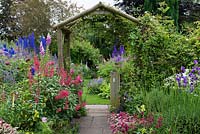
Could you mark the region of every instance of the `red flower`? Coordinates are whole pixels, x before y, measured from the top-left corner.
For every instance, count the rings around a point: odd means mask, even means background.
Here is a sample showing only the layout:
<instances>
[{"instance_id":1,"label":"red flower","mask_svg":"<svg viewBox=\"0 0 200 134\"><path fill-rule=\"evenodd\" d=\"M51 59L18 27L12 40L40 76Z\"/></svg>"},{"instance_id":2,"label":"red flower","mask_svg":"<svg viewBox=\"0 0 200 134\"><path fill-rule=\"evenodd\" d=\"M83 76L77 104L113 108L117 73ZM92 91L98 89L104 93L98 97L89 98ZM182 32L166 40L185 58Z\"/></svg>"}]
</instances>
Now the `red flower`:
<instances>
[{"instance_id":1,"label":"red flower","mask_svg":"<svg viewBox=\"0 0 200 134\"><path fill-rule=\"evenodd\" d=\"M81 107L85 107L86 106L86 102L83 102L81 105Z\"/></svg>"},{"instance_id":2,"label":"red flower","mask_svg":"<svg viewBox=\"0 0 200 134\"><path fill-rule=\"evenodd\" d=\"M44 72L44 76L49 77L53 77L54 73L54 65L53 67L54 63L55 62L51 61L49 62L45 65Z\"/></svg>"},{"instance_id":3,"label":"red flower","mask_svg":"<svg viewBox=\"0 0 200 134\"><path fill-rule=\"evenodd\" d=\"M65 85L69 86L71 84L71 80L72 80L70 75L66 81L65 80Z\"/></svg>"},{"instance_id":4,"label":"red flower","mask_svg":"<svg viewBox=\"0 0 200 134\"><path fill-rule=\"evenodd\" d=\"M59 108L55 111L58 113L62 111L62 110L63 109Z\"/></svg>"},{"instance_id":5,"label":"red flower","mask_svg":"<svg viewBox=\"0 0 200 134\"><path fill-rule=\"evenodd\" d=\"M39 60L37 56L34 56L34 67L36 71L39 71L40 64Z\"/></svg>"},{"instance_id":6,"label":"red flower","mask_svg":"<svg viewBox=\"0 0 200 134\"><path fill-rule=\"evenodd\" d=\"M57 94L59 95L55 96L56 101L57 100L65 98L67 98L69 94L70 93L66 90L62 90Z\"/></svg>"},{"instance_id":7,"label":"red flower","mask_svg":"<svg viewBox=\"0 0 200 134\"><path fill-rule=\"evenodd\" d=\"M69 106L68 102L69 104L68 100L66 100L64 108L64 110L66 110L70 107Z\"/></svg>"},{"instance_id":8,"label":"red flower","mask_svg":"<svg viewBox=\"0 0 200 134\"><path fill-rule=\"evenodd\" d=\"M81 90L78 91L78 96L81 97L83 93L83 91Z\"/></svg>"},{"instance_id":9,"label":"red flower","mask_svg":"<svg viewBox=\"0 0 200 134\"><path fill-rule=\"evenodd\" d=\"M161 117L159 117L157 121L156 128L160 128L162 126L162 122L163 118Z\"/></svg>"},{"instance_id":10,"label":"red flower","mask_svg":"<svg viewBox=\"0 0 200 134\"><path fill-rule=\"evenodd\" d=\"M29 85L31 86L34 81L31 71L28 72Z\"/></svg>"},{"instance_id":11,"label":"red flower","mask_svg":"<svg viewBox=\"0 0 200 134\"><path fill-rule=\"evenodd\" d=\"M76 112L77 111L81 109L81 105L79 104L77 104L75 108Z\"/></svg>"},{"instance_id":12,"label":"red flower","mask_svg":"<svg viewBox=\"0 0 200 134\"><path fill-rule=\"evenodd\" d=\"M76 82L79 83L83 82L82 81L81 76L79 74L76 78Z\"/></svg>"}]
</instances>

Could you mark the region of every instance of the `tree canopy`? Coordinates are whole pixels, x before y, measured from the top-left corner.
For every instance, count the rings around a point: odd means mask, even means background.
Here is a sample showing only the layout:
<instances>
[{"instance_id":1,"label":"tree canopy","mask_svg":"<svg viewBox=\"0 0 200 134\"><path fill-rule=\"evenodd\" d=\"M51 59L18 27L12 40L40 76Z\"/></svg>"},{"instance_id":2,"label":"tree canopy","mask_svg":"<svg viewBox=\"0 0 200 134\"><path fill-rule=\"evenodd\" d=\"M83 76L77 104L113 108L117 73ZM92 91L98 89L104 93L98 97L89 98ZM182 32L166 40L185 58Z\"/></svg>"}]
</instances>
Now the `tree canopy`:
<instances>
[{"instance_id":1,"label":"tree canopy","mask_svg":"<svg viewBox=\"0 0 200 134\"><path fill-rule=\"evenodd\" d=\"M187 21L195 21L200 19L200 2L197 0L164 0L167 4L169 6L169 10L167 11L167 15L171 16L177 26L180 22ZM163 0L123 0L115 0L116 2L115 6L117 6L129 14L136 15L142 15L145 11L149 11L152 13L159 13L159 11L158 9L160 5L159 6L159 2L163 2Z\"/></svg>"}]
</instances>

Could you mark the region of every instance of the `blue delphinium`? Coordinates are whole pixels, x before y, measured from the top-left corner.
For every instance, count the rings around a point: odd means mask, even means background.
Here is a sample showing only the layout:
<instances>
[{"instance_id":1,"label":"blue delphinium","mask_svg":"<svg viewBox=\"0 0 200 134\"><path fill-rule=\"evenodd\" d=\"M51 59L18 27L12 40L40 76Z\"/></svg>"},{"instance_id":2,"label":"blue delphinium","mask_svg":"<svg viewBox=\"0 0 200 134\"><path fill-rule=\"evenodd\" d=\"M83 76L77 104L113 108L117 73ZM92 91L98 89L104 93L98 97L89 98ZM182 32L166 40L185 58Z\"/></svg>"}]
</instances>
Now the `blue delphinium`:
<instances>
[{"instance_id":1,"label":"blue delphinium","mask_svg":"<svg viewBox=\"0 0 200 134\"><path fill-rule=\"evenodd\" d=\"M35 51L36 47L35 49L35 38L34 33L30 34L28 37L29 41L29 45L31 49Z\"/></svg>"},{"instance_id":2,"label":"blue delphinium","mask_svg":"<svg viewBox=\"0 0 200 134\"><path fill-rule=\"evenodd\" d=\"M11 47L9 51L10 57L11 57L16 54L14 49Z\"/></svg>"},{"instance_id":3,"label":"blue delphinium","mask_svg":"<svg viewBox=\"0 0 200 134\"><path fill-rule=\"evenodd\" d=\"M32 75L35 75L35 71L34 67L30 67L32 68L30 70Z\"/></svg>"},{"instance_id":4,"label":"blue delphinium","mask_svg":"<svg viewBox=\"0 0 200 134\"><path fill-rule=\"evenodd\" d=\"M112 55L112 59L117 63L121 62L125 60L123 56L124 56L125 52L124 47L123 45L120 45L120 48L118 52L117 48L115 44L113 50Z\"/></svg>"},{"instance_id":5,"label":"blue delphinium","mask_svg":"<svg viewBox=\"0 0 200 134\"><path fill-rule=\"evenodd\" d=\"M41 36L40 39L40 43L41 41L45 51L46 49L46 40L44 36Z\"/></svg>"}]
</instances>

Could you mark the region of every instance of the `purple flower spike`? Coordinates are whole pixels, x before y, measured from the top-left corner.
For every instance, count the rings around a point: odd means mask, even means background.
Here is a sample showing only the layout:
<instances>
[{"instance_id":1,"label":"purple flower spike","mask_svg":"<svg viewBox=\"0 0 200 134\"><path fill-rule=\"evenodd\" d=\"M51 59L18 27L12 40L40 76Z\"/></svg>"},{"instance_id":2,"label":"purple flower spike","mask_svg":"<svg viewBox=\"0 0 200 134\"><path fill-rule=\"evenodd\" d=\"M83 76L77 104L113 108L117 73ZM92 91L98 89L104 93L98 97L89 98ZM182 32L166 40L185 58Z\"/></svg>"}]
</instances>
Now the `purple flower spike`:
<instances>
[{"instance_id":1,"label":"purple flower spike","mask_svg":"<svg viewBox=\"0 0 200 134\"><path fill-rule=\"evenodd\" d=\"M118 51L117 50L116 45L114 46L113 55L116 56L118 55Z\"/></svg>"},{"instance_id":2,"label":"purple flower spike","mask_svg":"<svg viewBox=\"0 0 200 134\"><path fill-rule=\"evenodd\" d=\"M125 53L124 46L122 44L120 47L120 55L123 55Z\"/></svg>"},{"instance_id":3,"label":"purple flower spike","mask_svg":"<svg viewBox=\"0 0 200 134\"><path fill-rule=\"evenodd\" d=\"M48 45L50 45L51 41L51 37L49 33L47 34L46 43Z\"/></svg>"},{"instance_id":4,"label":"purple flower spike","mask_svg":"<svg viewBox=\"0 0 200 134\"><path fill-rule=\"evenodd\" d=\"M40 53L43 57L44 56L45 52L42 42L40 44Z\"/></svg>"},{"instance_id":5,"label":"purple flower spike","mask_svg":"<svg viewBox=\"0 0 200 134\"><path fill-rule=\"evenodd\" d=\"M181 66L181 69L182 73L185 73L185 67L183 66Z\"/></svg>"},{"instance_id":6,"label":"purple flower spike","mask_svg":"<svg viewBox=\"0 0 200 134\"><path fill-rule=\"evenodd\" d=\"M194 60L194 64L197 65L198 64L198 60Z\"/></svg>"},{"instance_id":7,"label":"purple flower spike","mask_svg":"<svg viewBox=\"0 0 200 134\"><path fill-rule=\"evenodd\" d=\"M188 83L188 80L186 76L184 76L183 79L183 86L186 87Z\"/></svg>"}]
</instances>

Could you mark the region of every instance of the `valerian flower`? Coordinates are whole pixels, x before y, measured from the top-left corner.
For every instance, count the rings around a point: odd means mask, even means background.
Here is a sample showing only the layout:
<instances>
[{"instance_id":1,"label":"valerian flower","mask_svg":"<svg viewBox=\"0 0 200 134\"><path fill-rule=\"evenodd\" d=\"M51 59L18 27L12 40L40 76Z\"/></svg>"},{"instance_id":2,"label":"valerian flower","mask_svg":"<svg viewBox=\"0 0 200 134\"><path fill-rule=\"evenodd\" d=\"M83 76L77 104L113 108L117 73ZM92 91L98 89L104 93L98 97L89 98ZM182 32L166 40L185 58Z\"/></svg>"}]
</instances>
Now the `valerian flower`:
<instances>
[{"instance_id":1,"label":"valerian flower","mask_svg":"<svg viewBox=\"0 0 200 134\"><path fill-rule=\"evenodd\" d=\"M65 90L61 90L61 92L60 90L57 96L55 96L56 101L57 100L67 98L69 94L69 91Z\"/></svg>"},{"instance_id":2,"label":"valerian flower","mask_svg":"<svg viewBox=\"0 0 200 134\"><path fill-rule=\"evenodd\" d=\"M81 90L78 91L78 96L81 97L83 93L83 91Z\"/></svg>"}]
</instances>

